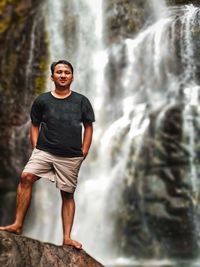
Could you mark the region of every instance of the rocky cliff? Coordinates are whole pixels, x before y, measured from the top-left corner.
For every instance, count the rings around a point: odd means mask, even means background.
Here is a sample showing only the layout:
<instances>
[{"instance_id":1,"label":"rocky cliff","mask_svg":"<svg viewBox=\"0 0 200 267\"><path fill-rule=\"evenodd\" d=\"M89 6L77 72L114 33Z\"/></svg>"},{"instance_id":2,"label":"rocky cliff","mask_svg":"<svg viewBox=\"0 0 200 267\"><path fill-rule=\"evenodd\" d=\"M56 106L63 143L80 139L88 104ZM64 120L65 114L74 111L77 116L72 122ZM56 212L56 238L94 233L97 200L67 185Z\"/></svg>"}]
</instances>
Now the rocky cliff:
<instances>
[{"instance_id":1,"label":"rocky cliff","mask_svg":"<svg viewBox=\"0 0 200 267\"><path fill-rule=\"evenodd\" d=\"M31 103L36 94L40 92L44 89L45 81L45 75L47 56L47 49L46 35L44 29L44 17L42 13L42 1L32 0L27 1L22 0L18 1L1 1L0 6L0 100L0 194L0 224L4 224L10 222L14 213L15 203L15 197L16 185L18 181L20 173L28 155L30 146L28 142L28 131L29 111Z\"/></svg>"},{"instance_id":2,"label":"rocky cliff","mask_svg":"<svg viewBox=\"0 0 200 267\"><path fill-rule=\"evenodd\" d=\"M62 267L66 266L71 267L104 267L100 263L95 260L90 256L83 250L78 250L70 246L56 246L52 244L47 243L43 243L23 236L17 236L17 235L5 232L0 232L0 266L9 267L28 267L50 267L48 266Z\"/></svg>"}]
</instances>

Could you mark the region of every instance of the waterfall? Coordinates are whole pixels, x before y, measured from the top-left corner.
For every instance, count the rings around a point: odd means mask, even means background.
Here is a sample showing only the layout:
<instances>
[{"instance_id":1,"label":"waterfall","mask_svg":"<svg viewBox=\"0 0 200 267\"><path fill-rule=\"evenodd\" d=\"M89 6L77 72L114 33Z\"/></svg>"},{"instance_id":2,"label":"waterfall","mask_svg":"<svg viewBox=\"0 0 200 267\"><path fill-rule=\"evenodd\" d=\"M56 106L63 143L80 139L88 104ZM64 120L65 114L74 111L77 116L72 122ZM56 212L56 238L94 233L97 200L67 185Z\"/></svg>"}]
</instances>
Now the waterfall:
<instances>
[{"instance_id":1,"label":"waterfall","mask_svg":"<svg viewBox=\"0 0 200 267\"><path fill-rule=\"evenodd\" d=\"M31 74L33 61L34 57L34 53L35 39L35 33L37 21L35 20L33 23L33 25L31 31L30 44L30 48L28 60L26 70L26 86L28 86L30 77Z\"/></svg>"},{"instance_id":2,"label":"waterfall","mask_svg":"<svg viewBox=\"0 0 200 267\"><path fill-rule=\"evenodd\" d=\"M199 196L198 168L196 164L198 150L197 146L199 123L199 98L200 88L198 84L195 57L195 52L197 48L194 45L195 28L199 27L198 21L200 9L191 5L180 7L166 8L161 16L158 20L143 31L135 38L125 40L127 54L128 64L123 76L123 83L124 101L126 100L130 103L124 107L123 115L118 121L122 127L120 133L115 132L116 139L126 131L126 138L123 137L123 141L119 145L130 147L120 153L121 159L126 160L123 171L120 166L114 180L120 177L119 171L120 169L127 181L120 184L123 189L124 184L137 186L138 193L140 200L140 213L143 232L154 238L150 231L146 213L148 204L145 199L145 179L137 182L136 172L141 160L144 160L143 167L148 163L150 167L168 164L165 158L157 158L152 154L148 162L145 163L145 154L141 155L144 144L148 139L150 152L151 146L161 145L159 149L165 150L159 140L159 134L169 111L175 108L183 108L183 137L179 140L180 144L176 143L171 140L171 144L175 147L180 146L184 147L178 149L187 151L188 155L188 184L191 188L189 199L193 205L196 215L189 216L189 220L192 220L194 226L193 237L199 233L199 225L197 215L199 212L197 207ZM157 140L152 140L148 133L152 126L152 115L158 113L154 129L157 134ZM115 218L119 212L123 207L124 203L119 201L112 216ZM121 121L125 122L127 111L129 114L129 129L127 133L127 123L123 129ZM184 156L177 158L175 153L172 157L174 162L184 162ZM107 142L112 146L113 136ZM177 47L180 47L180 54L177 55ZM118 241L125 242L122 236ZM157 243L157 252L160 249ZM165 138L167 134L165 131ZM124 246L122 242L121 247ZM129 165L131 165L131 171Z\"/></svg>"},{"instance_id":3,"label":"waterfall","mask_svg":"<svg viewBox=\"0 0 200 267\"><path fill-rule=\"evenodd\" d=\"M119 216L128 216L123 206L123 188L131 186L135 177L135 171L139 164L146 137L151 125L154 114L158 114L155 121L156 137L160 139L159 132L168 111L178 103L183 109L183 146L189 155L189 169L193 203L197 205L199 194L198 189L197 171L194 164L196 152L194 147L197 141L197 135L195 129L199 115L199 86L197 82L193 42L193 27L198 24L199 9L192 5L188 6L168 8L160 1L153 1L156 21L140 32L136 37L127 39L117 45L113 45L109 51L105 49L102 39L102 0L52 1L47 1L48 10L47 27L49 35L51 61L60 58L68 58L75 67L75 80L73 84L74 90L87 95L90 99L95 109L96 117L93 145L90 154L82 166L76 196L77 209L73 230L73 237L83 243L84 249L100 261L113 266L137 263L137 259L125 257L123 250L127 237L123 236L117 237L119 242L115 242L116 228L116 222ZM62 233L59 209L61 205L58 191L49 182L41 180L37 183L33 202L35 209L32 225L27 230L27 235L43 240L60 244L62 239ZM104 75L105 68L109 61L109 53L116 55L120 51L119 46L125 47L126 55L126 68L122 69L121 86L121 91L116 94L115 102L118 106L109 104L109 109L106 105L109 90ZM141 198L141 224L146 232L150 231L148 223L145 218L145 199ZM71 26L64 23L64 13L70 8ZM138 195L143 196L144 181L140 180L138 184ZM155 164L161 164L162 159L156 159L150 158ZM76 30L73 34L65 37L64 32L71 33L71 28ZM164 261L151 264L167 264L170 260ZM177 47L181 49L177 56ZM144 161L147 155L142 155ZM110 114L105 114L108 109ZM132 210L137 208L132 206ZM46 86L50 89L50 85Z\"/></svg>"},{"instance_id":4,"label":"waterfall","mask_svg":"<svg viewBox=\"0 0 200 267\"><path fill-rule=\"evenodd\" d=\"M47 19L49 42L49 47L50 57L51 61L55 61L59 58L62 58L66 51L65 50L66 46L64 41L61 37L63 26L62 26L64 18L64 14L62 10L64 9L64 5L65 1L49 1L51 0L47 1L47 15L48 13Z\"/></svg>"},{"instance_id":5,"label":"waterfall","mask_svg":"<svg viewBox=\"0 0 200 267\"><path fill-rule=\"evenodd\" d=\"M156 20L157 20L162 17L162 13L166 6L165 5L165 0L151 0L150 2L152 6L152 12Z\"/></svg>"}]
</instances>

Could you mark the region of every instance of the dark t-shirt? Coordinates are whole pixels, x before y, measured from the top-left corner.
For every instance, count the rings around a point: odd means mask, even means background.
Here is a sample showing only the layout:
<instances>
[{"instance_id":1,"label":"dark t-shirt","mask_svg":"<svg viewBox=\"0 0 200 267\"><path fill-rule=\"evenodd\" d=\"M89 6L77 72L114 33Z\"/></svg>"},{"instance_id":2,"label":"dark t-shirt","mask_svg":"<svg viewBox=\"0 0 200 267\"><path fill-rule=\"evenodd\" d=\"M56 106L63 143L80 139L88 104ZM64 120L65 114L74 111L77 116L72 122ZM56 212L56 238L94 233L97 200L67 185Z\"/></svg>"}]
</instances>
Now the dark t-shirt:
<instances>
[{"instance_id":1,"label":"dark t-shirt","mask_svg":"<svg viewBox=\"0 0 200 267\"><path fill-rule=\"evenodd\" d=\"M75 157L82 156L82 123L91 123L95 121L93 109L88 99L84 96L76 92L72 91L71 95L63 99L56 98L49 92L44 93L37 97L34 102L31 109L31 120L34 125L40 126L40 130L36 148L43 150L56 155L70 157Z\"/></svg>"}]
</instances>

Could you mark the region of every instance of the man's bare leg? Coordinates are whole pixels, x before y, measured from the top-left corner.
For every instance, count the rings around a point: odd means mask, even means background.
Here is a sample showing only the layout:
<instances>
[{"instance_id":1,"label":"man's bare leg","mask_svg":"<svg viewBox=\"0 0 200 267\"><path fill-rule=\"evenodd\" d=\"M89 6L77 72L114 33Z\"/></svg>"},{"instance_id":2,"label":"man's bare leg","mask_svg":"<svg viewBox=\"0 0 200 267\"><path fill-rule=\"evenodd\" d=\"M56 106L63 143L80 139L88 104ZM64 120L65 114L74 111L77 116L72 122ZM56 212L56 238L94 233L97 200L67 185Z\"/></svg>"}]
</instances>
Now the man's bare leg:
<instances>
[{"instance_id":1,"label":"man's bare leg","mask_svg":"<svg viewBox=\"0 0 200 267\"><path fill-rule=\"evenodd\" d=\"M24 220L25 216L30 204L31 198L32 186L35 181L39 179L40 178L32 174L23 172L21 176L20 182L17 189L16 204L16 216L15 221L13 224L5 226L0 227L0 230L6 231L18 234L21 234Z\"/></svg>"},{"instance_id":2,"label":"man's bare leg","mask_svg":"<svg viewBox=\"0 0 200 267\"><path fill-rule=\"evenodd\" d=\"M74 240L72 240L70 236L73 223L74 216L75 212L75 206L74 195L73 193L69 193L62 191L61 190L62 202L62 213L63 231L63 244L65 244L73 246L78 249L82 249L82 245L78 242Z\"/></svg>"}]
</instances>

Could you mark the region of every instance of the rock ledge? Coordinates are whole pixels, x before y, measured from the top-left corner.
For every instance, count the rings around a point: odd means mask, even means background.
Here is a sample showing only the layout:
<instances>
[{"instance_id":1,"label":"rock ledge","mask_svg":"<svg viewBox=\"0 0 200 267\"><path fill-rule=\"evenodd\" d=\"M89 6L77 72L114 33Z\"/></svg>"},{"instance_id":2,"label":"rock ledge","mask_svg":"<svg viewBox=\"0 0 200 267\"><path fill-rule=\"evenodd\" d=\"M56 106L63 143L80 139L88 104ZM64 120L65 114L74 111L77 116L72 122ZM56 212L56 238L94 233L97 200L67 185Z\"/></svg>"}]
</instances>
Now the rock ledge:
<instances>
[{"instance_id":1,"label":"rock ledge","mask_svg":"<svg viewBox=\"0 0 200 267\"><path fill-rule=\"evenodd\" d=\"M0 231L0 266L9 267L65 267L101 267L103 266L89 255L83 250L78 250L70 246L57 246L49 243L45 243L23 236L16 235L11 233Z\"/></svg>"}]
</instances>

